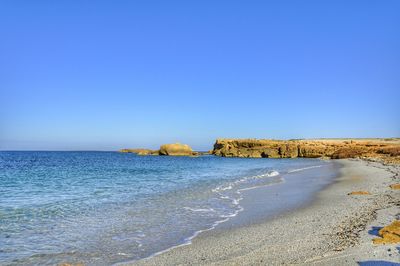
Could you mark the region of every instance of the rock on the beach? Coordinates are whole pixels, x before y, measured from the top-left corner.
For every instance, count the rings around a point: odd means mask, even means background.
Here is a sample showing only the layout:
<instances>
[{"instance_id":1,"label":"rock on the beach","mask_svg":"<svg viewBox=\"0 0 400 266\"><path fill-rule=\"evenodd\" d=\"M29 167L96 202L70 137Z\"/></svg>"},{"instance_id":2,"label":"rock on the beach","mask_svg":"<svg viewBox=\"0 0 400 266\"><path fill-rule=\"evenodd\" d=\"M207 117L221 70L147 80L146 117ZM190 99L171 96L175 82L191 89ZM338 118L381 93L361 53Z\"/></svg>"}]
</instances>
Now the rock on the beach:
<instances>
[{"instance_id":1,"label":"rock on the beach","mask_svg":"<svg viewBox=\"0 0 400 266\"><path fill-rule=\"evenodd\" d=\"M176 143L174 144L165 144L161 146L159 151L159 155L179 156L190 156L197 155L197 153L193 151L191 147L190 146L185 144Z\"/></svg>"},{"instance_id":2,"label":"rock on the beach","mask_svg":"<svg viewBox=\"0 0 400 266\"><path fill-rule=\"evenodd\" d=\"M348 193L348 195L370 195L370 192L366 191L355 191Z\"/></svg>"},{"instance_id":3,"label":"rock on the beach","mask_svg":"<svg viewBox=\"0 0 400 266\"><path fill-rule=\"evenodd\" d=\"M399 243L400 241L400 220L395 220L393 223L380 229L378 233L381 238L377 238L373 239L373 243L376 244L392 244Z\"/></svg>"},{"instance_id":4,"label":"rock on the beach","mask_svg":"<svg viewBox=\"0 0 400 266\"><path fill-rule=\"evenodd\" d=\"M396 190L400 190L400 184L394 184L390 185L390 188Z\"/></svg>"}]
</instances>

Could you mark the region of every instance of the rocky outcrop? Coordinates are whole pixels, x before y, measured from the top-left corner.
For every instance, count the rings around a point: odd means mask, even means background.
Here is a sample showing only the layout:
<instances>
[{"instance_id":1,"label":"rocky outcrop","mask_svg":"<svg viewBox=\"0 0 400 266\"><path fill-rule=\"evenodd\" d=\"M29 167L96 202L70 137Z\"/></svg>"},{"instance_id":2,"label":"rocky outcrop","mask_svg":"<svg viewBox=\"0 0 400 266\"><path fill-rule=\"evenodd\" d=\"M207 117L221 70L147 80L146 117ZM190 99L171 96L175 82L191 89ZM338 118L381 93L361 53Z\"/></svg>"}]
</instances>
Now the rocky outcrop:
<instances>
[{"instance_id":1,"label":"rocky outcrop","mask_svg":"<svg viewBox=\"0 0 400 266\"><path fill-rule=\"evenodd\" d=\"M400 139L331 139L309 140L280 140L246 139L218 139L216 140L212 154L225 157L241 157L264 158L294 158L298 157L309 158L318 158L325 157L335 159L369 157L388 159L396 161L400 161Z\"/></svg>"},{"instance_id":2,"label":"rocky outcrop","mask_svg":"<svg viewBox=\"0 0 400 266\"><path fill-rule=\"evenodd\" d=\"M120 152L125 153L134 153L138 155L159 155L159 151L158 150L142 149L121 149Z\"/></svg>"},{"instance_id":3,"label":"rocky outcrop","mask_svg":"<svg viewBox=\"0 0 400 266\"><path fill-rule=\"evenodd\" d=\"M193 151L191 147L190 146L185 144L176 143L174 144L165 144L161 146L159 151L159 155L179 156L192 156L197 155L197 153Z\"/></svg>"},{"instance_id":4,"label":"rocky outcrop","mask_svg":"<svg viewBox=\"0 0 400 266\"><path fill-rule=\"evenodd\" d=\"M381 238L377 238L373 239L373 243L376 244L393 244L400 243L400 220L396 220L389 225L384 227L378 231L378 233Z\"/></svg>"},{"instance_id":5,"label":"rocky outcrop","mask_svg":"<svg viewBox=\"0 0 400 266\"><path fill-rule=\"evenodd\" d=\"M225 157L240 157L263 158L295 158L299 157L306 158L329 158L333 159L356 158L368 158L382 160L387 163L400 163L400 139L394 138L389 139L327 139L305 140L278 140L256 139L216 139L213 150L209 152L214 155ZM194 152L190 146L185 144L176 143L162 145L159 150L141 149L123 149L119 152L130 153L135 153L139 155L158 155L181 156L196 156L206 154L204 153Z\"/></svg>"},{"instance_id":6,"label":"rocky outcrop","mask_svg":"<svg viewBox=\"0 0 400 266\"><path fill-rule=\"evenodd\" d=\"M161 146L159 150L141 149L121 149L120 152L125 153L134 153L138 155L157 155L178 156L196 156L200 154L198 152L194 152L190 146L185 144L176 143L174 144L166 144Z\"/></svg>"}]
</instances>

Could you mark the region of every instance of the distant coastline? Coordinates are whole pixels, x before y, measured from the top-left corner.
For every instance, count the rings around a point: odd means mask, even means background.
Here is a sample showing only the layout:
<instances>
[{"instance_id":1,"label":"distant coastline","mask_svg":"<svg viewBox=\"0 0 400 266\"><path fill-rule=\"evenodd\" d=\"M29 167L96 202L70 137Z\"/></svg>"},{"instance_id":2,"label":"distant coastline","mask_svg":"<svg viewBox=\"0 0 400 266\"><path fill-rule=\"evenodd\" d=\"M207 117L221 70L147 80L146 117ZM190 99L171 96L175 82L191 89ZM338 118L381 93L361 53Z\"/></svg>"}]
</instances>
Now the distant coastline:
<instances>
[{"instance_id":1,"label":"distant coastline","mask_svg":"<svg viewBox=\"0 0 400 266\"><path fill-rule=\"evenodd\" d=\"M197 156L205 154L211 154L224 157L271 158L322 158L331 159L366 158L380 160L387 163L400 163L400 138L376 138L362 139L335 138L331 139L301 139L283 140L261 139L217 139L212 149L208 152L196 152L188 145L179 143L162 145L159 150L141 149L123 149L119 152L130 153L135 153L139 155L161 155L184 156Z\"/></svg>"},{"instance_id":2,"label":"distant coastline","mask_svg":"<svg viewBox=\"0 0 400 266\"><path fill-rule=\"evenodd\" d=\"M378 258L392 261L400 258L395 248L400 200L399 139L385 139L264 140L250 139L218 139L207 157L187 145L178 143L162 145L159 150L129 149L120 152L2 152L2 186L8 188L13 197L2 196L3 211L7 215L5 240L17 250L30 252L28 256L10 250L7 260L23 262L27 260L41 262L52 261L96 265L96 257L113 262L127 261L145 265L176 264L231 264L239 261L244 264L283 263L305 263L312 261L326 262L325 257L343 265L342 254L352 257L355 261L367 261L371 253L378 254ZM20 217L30 218L33 213L37 216L29 222L38 234L39 242L31 248L26 240L25 222ZM83 236L87 239L96 239L96 244L91 246L90 254L83 252L88 246L84 241L74 254L69 253L67 244ZM47 257L37 256L36 247L42 243L48 245ZM46 220L52 227L51 235L60 245L49 245L47 231L48 225L40 219ZM98 233L91 234L82 224L101 229ZM385 233L369 235L376 227L385 228ZM130 152L142 155L160 155L165 156L131 156ZM382 244L389 245L390 252L383 246L373 246ZM64 225L65 219L72 222ZM22 228L15 232L14 227Z\"/></svg>"}]
</instances>

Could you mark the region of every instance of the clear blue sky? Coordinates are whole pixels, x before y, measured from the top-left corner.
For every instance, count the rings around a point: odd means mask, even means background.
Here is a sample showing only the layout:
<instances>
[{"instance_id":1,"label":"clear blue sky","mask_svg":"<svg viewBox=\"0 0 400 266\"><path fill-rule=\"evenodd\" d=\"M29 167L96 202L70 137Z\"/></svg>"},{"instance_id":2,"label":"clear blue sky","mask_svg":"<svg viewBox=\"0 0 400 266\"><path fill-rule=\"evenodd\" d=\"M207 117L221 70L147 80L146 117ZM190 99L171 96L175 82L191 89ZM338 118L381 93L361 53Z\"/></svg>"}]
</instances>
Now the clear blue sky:
<instances>
[{"instance_id":1,"label":"clear blue sky","mask_svg":"<svg viewBox=\"0 0 400 266\"><path fill-rule=\"evenodd\" d=\"M248 138L385 137L400 136L400 1L337 1L83 1L33 1L3 0L0 4L0 149L110 150L125 147L157 147L161 144L180 141L202 150L209 149L217 137Z\"/></svg>"}]
</instances>

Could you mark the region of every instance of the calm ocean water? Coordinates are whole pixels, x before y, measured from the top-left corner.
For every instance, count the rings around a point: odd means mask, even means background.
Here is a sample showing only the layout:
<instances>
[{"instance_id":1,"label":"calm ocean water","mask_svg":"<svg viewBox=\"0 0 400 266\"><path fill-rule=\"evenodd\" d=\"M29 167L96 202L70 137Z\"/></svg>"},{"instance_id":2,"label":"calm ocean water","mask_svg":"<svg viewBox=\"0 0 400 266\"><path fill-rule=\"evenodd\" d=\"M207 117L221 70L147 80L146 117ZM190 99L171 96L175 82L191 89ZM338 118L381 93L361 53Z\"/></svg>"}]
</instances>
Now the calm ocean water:
<instances>
[{"instance_id":1,"label":"calm ocean water","mask_svg":"<svg viewBox=\"0 0 400 266\"><path fill-rule=\"evenodd\" d=\"M314 159L248 159L205 156L195 158L180 157L139 156L114 152L0 152L0 264L53 265L62 262L83 262L89 265L109 265L114 263L142 258L180 244L188 243L199 232L210 229L238 214L241 210L242 191L264 186L284 184L285 175L318 168L322 171L332 163Z\"/></svg>"}]
</instances>

